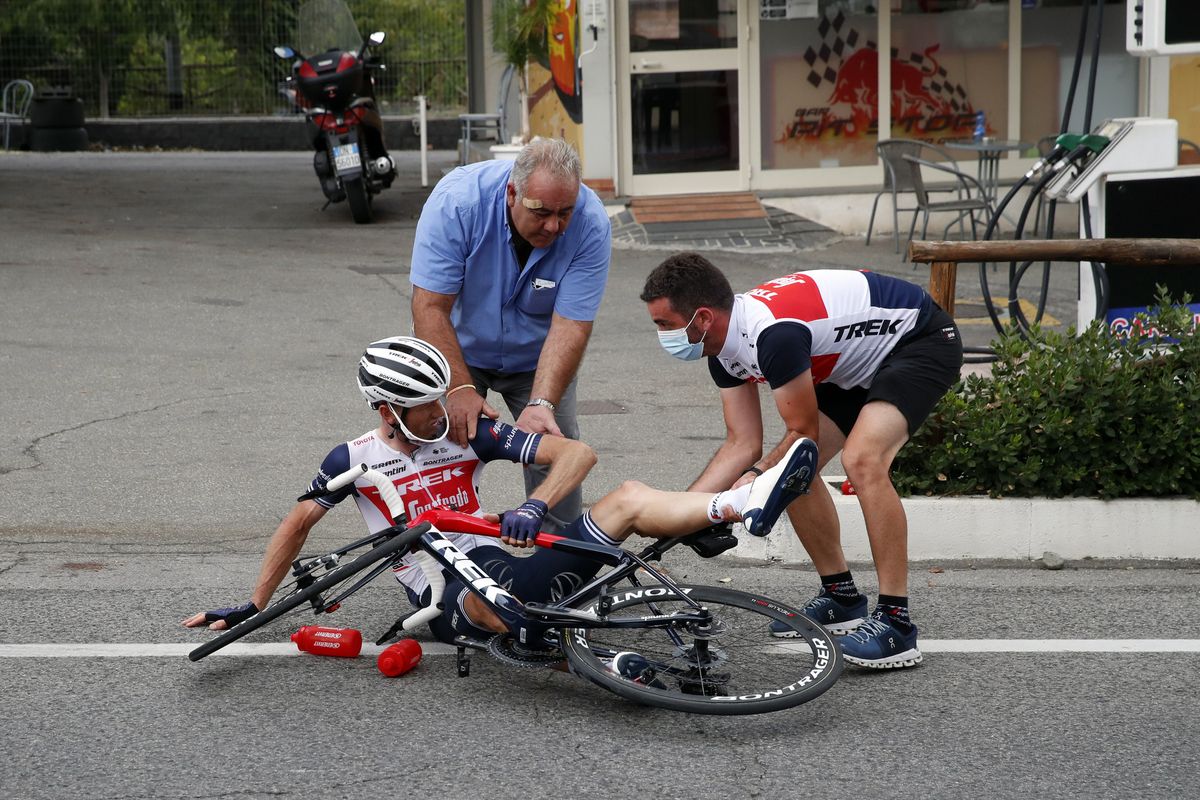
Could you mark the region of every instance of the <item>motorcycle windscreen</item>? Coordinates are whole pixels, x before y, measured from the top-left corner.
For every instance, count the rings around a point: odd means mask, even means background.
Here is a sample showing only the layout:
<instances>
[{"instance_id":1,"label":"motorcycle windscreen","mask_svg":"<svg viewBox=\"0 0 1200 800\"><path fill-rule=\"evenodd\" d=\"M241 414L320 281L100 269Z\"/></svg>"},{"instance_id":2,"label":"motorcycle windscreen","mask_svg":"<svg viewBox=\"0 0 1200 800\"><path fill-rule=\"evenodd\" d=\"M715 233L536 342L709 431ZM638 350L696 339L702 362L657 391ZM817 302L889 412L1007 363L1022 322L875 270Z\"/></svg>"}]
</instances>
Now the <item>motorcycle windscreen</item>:
<instances>
[{"instance_id":1,"label":"motorcycle windscreen","mask_svg":"<svg viewBox=\"0 0 1200 800\"><path fill-rule=\"evenodd\" d=\"M317 55L331 50L350 51L356 52L361 48L363 41L350 11L343 0L308 0L300 8L298 13L296 35L292 48L307 56Z\"/></svg>"}]
</instances>

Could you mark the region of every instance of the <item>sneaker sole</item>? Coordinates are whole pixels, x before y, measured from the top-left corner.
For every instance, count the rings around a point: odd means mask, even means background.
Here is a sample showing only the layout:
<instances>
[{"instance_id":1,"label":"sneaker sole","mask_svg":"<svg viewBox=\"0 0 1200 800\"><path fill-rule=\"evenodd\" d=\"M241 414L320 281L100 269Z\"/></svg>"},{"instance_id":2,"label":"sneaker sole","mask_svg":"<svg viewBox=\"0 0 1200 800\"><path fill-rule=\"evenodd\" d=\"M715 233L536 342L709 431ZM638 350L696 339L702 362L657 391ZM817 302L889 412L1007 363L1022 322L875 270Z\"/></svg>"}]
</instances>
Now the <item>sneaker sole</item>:
<instances>
[{"instance_id":1,"label":"sneaker sole","mask_svg":"<svg viewBox=\"0 0 1200 800\"><path fill-rule=\"evenodd\" d=\"M865 617L831 624L825 624L809 619L822 627L829 633L836 636L845 635L851 633L855 630L865 621ZM789 631L781 633L772 630L771 635L776 638L799 638L801 635L793 631Z\"/></svg>"},{"instance_id":2,"label":"sneaker sole","mask_svg":"<svg viewBox=\"0 0 1200 800\"><path fill-rule=\"evenodd\" d=\"M816 474L817 451L815 442L808 439L802 439L791 453L784 471L785 477L768 495L761 508L750 510L749 514L743 514L743 524L747 523L744 517L749 516L751 521L746 525L747 531L756 536L767 536L789 503L807 492ZM770 524L765 524L763 520L770 520Z\"/></svg>"},{"instance_id":3,"label":"sneaker sole","mask_svg":"<svg viewBox=\"0 0 1200 800\"><path fill-rule=\"evenodd\" d=\"M923 656L918 649L914 648L907 651L881 659L862 659L842 653L845 661L858 666L873 669L896 669L914 667L922 662Z\"/></svg>"}]
</instances>

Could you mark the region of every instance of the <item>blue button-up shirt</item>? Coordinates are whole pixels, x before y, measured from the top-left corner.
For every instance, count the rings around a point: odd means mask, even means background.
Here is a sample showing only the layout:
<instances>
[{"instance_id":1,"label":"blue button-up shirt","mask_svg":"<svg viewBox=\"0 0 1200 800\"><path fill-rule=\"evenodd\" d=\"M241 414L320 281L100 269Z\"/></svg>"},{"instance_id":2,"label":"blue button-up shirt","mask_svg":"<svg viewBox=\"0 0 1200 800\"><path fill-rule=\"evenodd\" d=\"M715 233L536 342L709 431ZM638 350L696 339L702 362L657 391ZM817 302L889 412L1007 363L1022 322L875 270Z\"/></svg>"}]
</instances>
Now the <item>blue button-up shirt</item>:
<instances>
[{"instance_id":1,"label":"blue button-up shirt","mask_svg":"<svg viewBox=\"0 0 1200 800\"><path fill-rule=\"evenodd\" d=\"M605 288L611 252L611 223L597 195L582 183L567 230L547 248L535 248L521 270L514 249L505 196L513 161L485 161L452 170L438 183L423 208L416 230L411 269L411 283L430 292L456 295L451 320L468 366L510 373L534 371L554 312L573 321L593 321Z\"/></svg>"}]
</instances>

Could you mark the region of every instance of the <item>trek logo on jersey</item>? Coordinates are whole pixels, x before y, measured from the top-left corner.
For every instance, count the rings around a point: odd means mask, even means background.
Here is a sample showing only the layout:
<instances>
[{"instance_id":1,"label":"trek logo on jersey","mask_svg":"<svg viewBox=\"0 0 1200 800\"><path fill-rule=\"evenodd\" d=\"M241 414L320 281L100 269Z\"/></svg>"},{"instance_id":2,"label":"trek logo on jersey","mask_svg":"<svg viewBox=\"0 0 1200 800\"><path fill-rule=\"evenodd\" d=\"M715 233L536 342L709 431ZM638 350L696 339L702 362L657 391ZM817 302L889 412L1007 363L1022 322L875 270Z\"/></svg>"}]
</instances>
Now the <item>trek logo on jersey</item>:
<instances>
[{"instance_id":1,"label":"trek logo on jersey","mask_svg":"<svg viewBox=\"0 0 1200 800\"><path fill-rule=\"evenodd\" d=\"M836 334L834 341L839 342L845 339L851 339L877 335L891 335L896 333L903 320L899 319L892 320L884 319L874 319L866 321L833 327Z\"/></svg>"},{"instance_id":2,"label":"trek logo on jersey","mask_svg":"<svg viewBox=\"0 0 1200 800\"><path fill-rule=\"evenodd\" d=\"M402 495L417 491L423 488L431 488L443 484L451 482L459 483L467 476L466 470L462 467L453 467L444 469L426 470L406 481L396 483L396 488Z\"/></svg>"},{"instance_id":3,"label":"trek logo on jersey","mask_svg":"<svg viewBox=\"0 0 1200 800\"><path fill-rule=\"evenodd\" d=\"M410 519L435 506L454 509L466 513L474 513L479 507L470 483L471 475L466 468L460 466L429 470L404 480L393 480L395 487L401 498L405 511ZM357 486L357 491L371 502L387 518L391 518L387 506L374 486Z\"/></svg>"}]
</instances>

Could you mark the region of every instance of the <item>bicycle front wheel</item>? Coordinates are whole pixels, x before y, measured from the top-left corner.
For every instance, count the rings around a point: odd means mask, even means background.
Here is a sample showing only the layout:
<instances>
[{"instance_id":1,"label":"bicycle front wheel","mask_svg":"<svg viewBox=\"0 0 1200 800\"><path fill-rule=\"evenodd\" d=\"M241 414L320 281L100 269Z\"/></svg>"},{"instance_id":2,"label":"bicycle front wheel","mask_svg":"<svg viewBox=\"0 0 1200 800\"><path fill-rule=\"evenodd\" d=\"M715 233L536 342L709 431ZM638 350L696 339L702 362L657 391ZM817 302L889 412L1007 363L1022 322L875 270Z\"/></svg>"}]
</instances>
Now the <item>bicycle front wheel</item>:
<instances>
[{"instance_id":1,"label":"bicycle front wheel","mask_svg":"<svg viewBox=\"0 0 1200 800\"><path fill-rule=\"evenodd\" d=\"M190 652L188 658L192 661L197 661L258 629L326 592L333 594L340 588L358 578L359 573L383 561L399 557L428 529L428 525L421 525L377 544L348 563L339 564L313 580L311 584L302 588L297 586L261 611Z\"/></svg>"},{"instance_id":2,"label":"bicycle front wheel","mask_svg":"<svg viewBox=\"0 0 1200 800\"><path fill-rule=\"evenodd\" d=\"M767 598L734 590L700 586L680 586L681 593L709 611L708 623L682 622L663 627L622 627L566 628L561 631L562 646L573 672L610 691L635 702L690 713L729 715L754 714L792 708L815 698L830 688L844 669L840 649L829 634L796 610ZM627 587L613 597L609 620L693 611L693 607L667 586ZM613 670L612 658L623 651L640 655L638 674L625 676ZM768 625L775 620L791 626L797 636L783 641L770 635Z\"/></svg>"}]
</instances>

